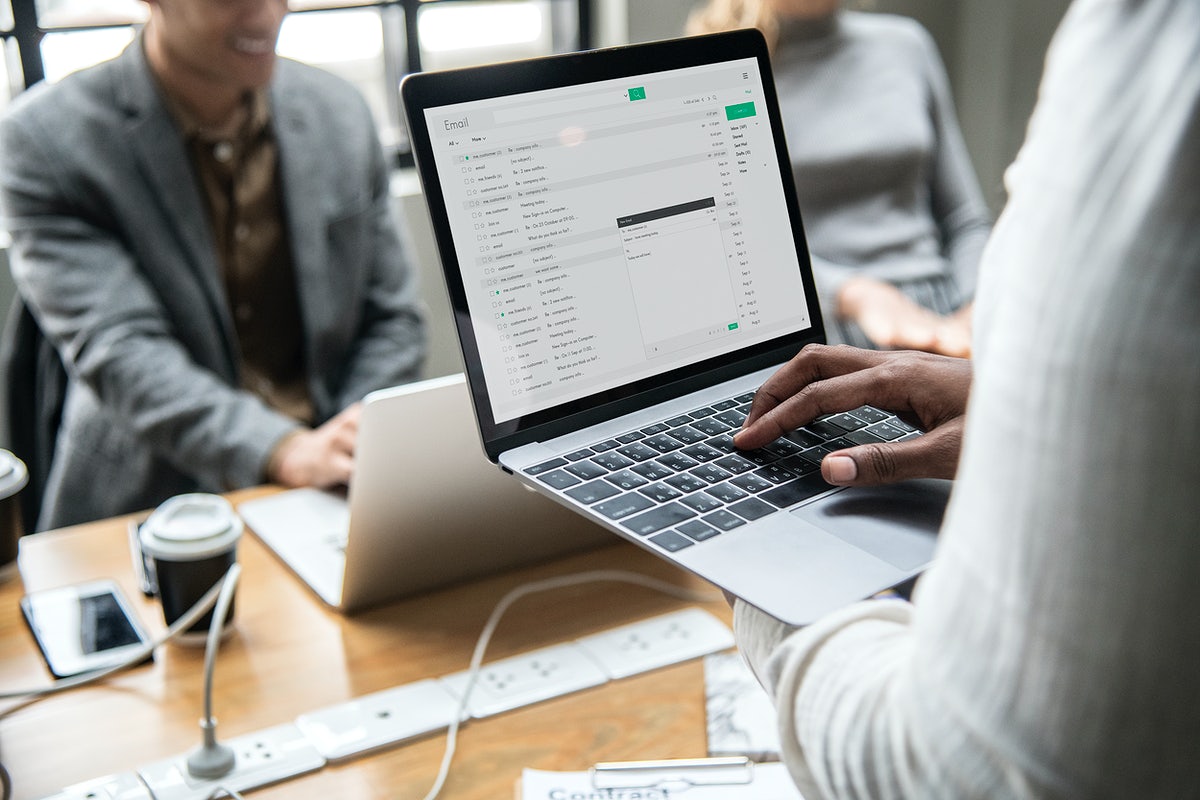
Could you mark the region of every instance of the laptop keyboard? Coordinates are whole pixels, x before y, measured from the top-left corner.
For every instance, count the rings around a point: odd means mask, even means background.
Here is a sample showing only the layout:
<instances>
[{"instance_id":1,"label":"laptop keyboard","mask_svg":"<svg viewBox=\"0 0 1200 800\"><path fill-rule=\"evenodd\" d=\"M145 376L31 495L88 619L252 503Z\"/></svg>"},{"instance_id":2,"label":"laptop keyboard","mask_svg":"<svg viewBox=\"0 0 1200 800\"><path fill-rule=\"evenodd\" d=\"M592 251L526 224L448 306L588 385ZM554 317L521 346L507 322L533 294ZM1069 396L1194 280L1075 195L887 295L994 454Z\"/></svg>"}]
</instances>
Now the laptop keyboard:
<instances>
[{"instance_id":1,"label":"laptop keyboard","mask_svg":"<svg viewBox=\"0 0 1200 800\"><path fill-rule=\"evenodd\" d=\"M755 451L735 449L732 438L745 420L754 394L746 393L583 448L525 469L527 474L668 551L678 551L713 538L772 513L783 510L832 488L821 476L818 465L825 454L851 446L907 438L920 433L895 416L868 406L816 420Z\"/></svg>"}]
</instances>

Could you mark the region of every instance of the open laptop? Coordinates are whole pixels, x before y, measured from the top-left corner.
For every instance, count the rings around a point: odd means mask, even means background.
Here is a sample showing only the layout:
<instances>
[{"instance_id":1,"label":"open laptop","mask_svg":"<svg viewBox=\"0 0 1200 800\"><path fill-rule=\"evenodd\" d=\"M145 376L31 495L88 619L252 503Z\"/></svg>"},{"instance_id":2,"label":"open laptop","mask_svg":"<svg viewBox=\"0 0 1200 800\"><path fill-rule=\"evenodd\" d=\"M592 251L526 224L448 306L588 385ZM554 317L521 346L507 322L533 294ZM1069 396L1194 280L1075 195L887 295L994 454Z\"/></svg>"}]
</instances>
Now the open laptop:
<instances>
[{"instance_id":1,"label":"open laptop","mask_svg":"<svg viewBox=\"0 0 1200 800\"><path fill-rule=\"evenodd\" d=\"M445 585L610 542L612 537L594 524L527 489L495 470L482 458L464 377L458 374L379 391L366 396L359 427L353 476L347 497L312 489L299 489L241 503L237 510L250 529L327 604L347 613Z\"/></svg>"},{"instance_id":2,"label":"open laptop","mask_svg":"<svg viewBox=\"0 0 1200 800\"><path fill-rule=\"evenodd\" d=\"M682 566L786 622L800 624L917 575L930 561L949 489L948 482L913 482L894 488L838 490L823 482L817 466L823 454L848 444L920 435L896 418L867 407L818 421L753 454L734 450L730 435L740 426L757 385L805 344L825 340L765 43L756 31L742 31L407 77L401 89L410 135L444 270L484 450L502 469L606 528Z\"/></svg>"}]
</instances>

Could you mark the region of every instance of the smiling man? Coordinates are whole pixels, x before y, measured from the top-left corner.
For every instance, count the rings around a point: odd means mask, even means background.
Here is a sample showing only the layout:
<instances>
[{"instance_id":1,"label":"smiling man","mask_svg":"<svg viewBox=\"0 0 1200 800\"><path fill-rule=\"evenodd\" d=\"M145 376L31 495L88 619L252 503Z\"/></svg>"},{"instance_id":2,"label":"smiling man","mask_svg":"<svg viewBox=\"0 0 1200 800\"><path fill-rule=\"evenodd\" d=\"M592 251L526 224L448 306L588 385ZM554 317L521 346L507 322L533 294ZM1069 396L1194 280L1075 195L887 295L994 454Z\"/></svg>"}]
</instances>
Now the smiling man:
<instances>
[{"instance_id":1,"label":"smiling man","mask_svg":"<svg viewBox=\"0 0 1200 800\"><path fill-rule=\"evenodd\" d=\"M367 392L416 377L424 341L413 279L388 203L388 170L367 106L352 86L322 71L275 56L275 44L288 8L285 0L148 0L151 16L142 34L118 58L18 96L0 127L0 208L13 241L11 264L20 295L67 368L67 386L38 524L39 530L146 508L184 491L220 491L270 481L290 486L331 486L347 482L352 468L359 399Z\"/></svg>"}]
</instances>

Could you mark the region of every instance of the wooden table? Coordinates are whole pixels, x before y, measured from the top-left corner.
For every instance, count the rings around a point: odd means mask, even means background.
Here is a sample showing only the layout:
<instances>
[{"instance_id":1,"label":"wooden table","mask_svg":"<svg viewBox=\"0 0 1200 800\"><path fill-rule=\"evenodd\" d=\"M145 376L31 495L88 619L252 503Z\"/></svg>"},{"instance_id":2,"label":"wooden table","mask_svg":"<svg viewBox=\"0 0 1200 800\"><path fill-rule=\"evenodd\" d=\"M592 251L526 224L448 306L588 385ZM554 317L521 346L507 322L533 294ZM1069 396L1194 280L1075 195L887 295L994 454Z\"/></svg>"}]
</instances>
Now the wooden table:
<instances>
[{"instance_id":1,"label":"wooden table","mask_svg":"<svg viewBox=\"0 0 1200 800\"><path fill-rule=\"evenodd\" d=\"M298 715L384 689L465 669L483 624L501 595L523 582L592 569L628 569L694 589L712 591L707 584L632 545L615 540L611 546L435 592L349 617L327 609L254 536L246 535L238 551L243 570L236 607L237 634L223 643L216 671L214 706L223 739L294 721ZM706 753L701 662L691 661L465 725L443 797L455 800L509 798L522 767L581 771L597 761L697 757ZM0 760L12 774L15 800L46 797L73 783L135 768L191 750L200 740L203 649L169 645L158 650L155 661L90 687L73 690L20 707L0 700ZM50 684L49 676L19 612L18 599L25 592L107 576L120 582L153 635L164 629L159 606L137 591L127 548L128 516L26 537L21 542L21 576L0 584L0 687L11 689ZM692 604L647 589L621 584L590 584L523 598L504 616L485 658L486 662L574 639ZM253 792L255 798L422 798L431 786L443 753L445 736L437 734ZM714 592L714 601L700 605L728 622L730 611ZM230 494L233 504L276 490L264 488Z\"/></svg>"}]
</instances>

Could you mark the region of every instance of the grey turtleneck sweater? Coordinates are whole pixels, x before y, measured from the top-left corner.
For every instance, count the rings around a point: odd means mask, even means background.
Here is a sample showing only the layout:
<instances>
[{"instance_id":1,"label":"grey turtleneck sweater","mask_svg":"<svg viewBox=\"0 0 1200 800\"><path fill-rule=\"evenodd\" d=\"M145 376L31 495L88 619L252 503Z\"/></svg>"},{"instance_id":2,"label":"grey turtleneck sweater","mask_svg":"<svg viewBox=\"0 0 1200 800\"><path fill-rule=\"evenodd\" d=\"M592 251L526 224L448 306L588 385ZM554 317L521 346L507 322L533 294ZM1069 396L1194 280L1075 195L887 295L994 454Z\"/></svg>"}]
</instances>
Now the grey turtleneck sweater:
<instances>
[{"instance_id":1,"label":"grey turtleneck sweater","mask_svg":"<svg viewBox=\"0 0 1200 800\"><path fill-rule=\"evenodd\" d=\"M860 275L897 284L920 304L946 314L973 296L978 263L991 223L957 123L947 77L932 39L917 22L900 16L846 11L821 21L795 21L784 24L773 65L803 220L831 341L842 340L834 315L836 292L849 277Z\"/></svg>"}]
</instances>

